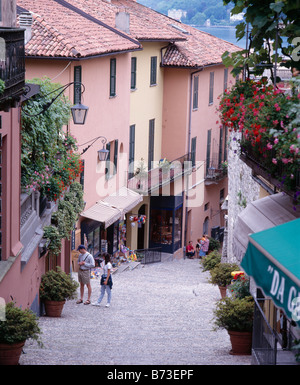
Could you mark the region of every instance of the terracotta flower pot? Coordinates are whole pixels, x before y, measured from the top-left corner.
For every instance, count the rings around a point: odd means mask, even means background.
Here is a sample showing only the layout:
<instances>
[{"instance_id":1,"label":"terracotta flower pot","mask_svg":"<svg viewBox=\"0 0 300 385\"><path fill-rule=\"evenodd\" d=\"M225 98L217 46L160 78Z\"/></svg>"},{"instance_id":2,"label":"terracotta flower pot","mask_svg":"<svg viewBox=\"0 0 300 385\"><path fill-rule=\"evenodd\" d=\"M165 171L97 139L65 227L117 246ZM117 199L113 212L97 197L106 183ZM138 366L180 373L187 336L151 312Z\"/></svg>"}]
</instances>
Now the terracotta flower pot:
<instances>
[{"instance_id":1,"label":"terracotta flower pot","mask_svg":"<svg viewBox=\"0 0 300 385\"><path fill-rule=\"evenodd\" d=\"M228 331L229 336L231 341L232 349L229 354L236 355L251 355L252 341L252 332L246 332Z\"/></svg>"},{"instance_id":2,"label":"terracotta flower pot","mask_svg":"<svg viewBox=\"0 0 300 385\"><path fill-rule=\"evenodd\" d=\"M225 286L226 287L219 286L220 294L221 294L221 298L225 298L226 296L227 287Z\"/></svg>"},{"instance_id":3,"label":"terracotta flower pot","mask_svg":"<svg viewBox=\"0 0 300 385\"><path fill-rule=\"evenodd\" d=\"M66 301L54 301L46 300L44 301L46 316L53 317L61 317L61 312L62 314L63 307Z\"/></svg>"},{"instance_id":4,"label":"terracotta flower pot","mask_svg":"<svg viewBox=\"0 0 300 385\"><path fill-rule=\"evenodd\" d=\"M22 349L25 343L25 341L17 343L11 344L0 343L0 365L18 365L20 356L22 352Z\"/></svg>"}]
</instances>

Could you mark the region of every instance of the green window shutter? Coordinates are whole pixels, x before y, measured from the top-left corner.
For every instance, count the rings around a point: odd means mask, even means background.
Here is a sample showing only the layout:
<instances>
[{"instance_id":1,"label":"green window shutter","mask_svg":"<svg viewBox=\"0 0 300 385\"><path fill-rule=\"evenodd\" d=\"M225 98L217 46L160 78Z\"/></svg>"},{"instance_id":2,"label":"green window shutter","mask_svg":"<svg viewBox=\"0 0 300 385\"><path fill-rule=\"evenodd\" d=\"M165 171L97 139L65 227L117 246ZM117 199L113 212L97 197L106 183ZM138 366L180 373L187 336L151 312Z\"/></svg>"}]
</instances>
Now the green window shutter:
<instances>
[{"instance_id":1,"label":"green window shutter","mask_svg":"<svg viewBox=\"0 0 300 385\"><path fill-rule=\"evenodd\" d=\"M75 84L77 83L81 83L82 81L82 70L81 66L75 66L74 69L74 104L78 104L81 103L81 84Z\"/></svg>"},{"instance_id":2,"label":"green window shutter","mask_svg":"<svg viewBox=\"0 0 300 385\"><path fill-rule=\"evenodd\" d=\"M115 58L110 60L110 97L112 97L116 95L116 60Z\"/></svg>"},{"instance_id":3,"label":"green window shutter","mask_svg":"<svg viewBox=\"0 0 300 385\"><path fill-rule=\"evenodd\" d=\"M198 96L199 80L199 76L194 76L194 81L193 98L193 109L197 109L198 107Z\"/></svg>"},{"instance_id":4,"label":"green window shutter","mask_svg":"<svg viewBox=\"0 0 300 385\"><path fill-rule=\"evenodd\" d=\"M220 128L219 146L219 154L218 165L220 169L222 161L223 145L223 127Z\"/></svg>"},{"instance_id":5,"label":"green window shutter","mask_svg":"<svg viewBox=\"0 0 300 385\"><path fill-rule=\"evenodd\" d=\"M196 143L197 137L193 137L195 138L192 138L191 147L191 156L192 166L193 168L196 164Z\"/></svg>"},{"instance_id":6,"label":"green window shutter","mask_svg":"<svg viewBox=\"0 0 300 385\"><path fill-rule=\"evenodd\" d=\"M151 119L149 122L149 137L148 156L148 170L151 170L152 166L152 163L154 159L154 133L155 119Z\"/></svg>"},{"instance_id":7,"label":"green window shutter","mask_svg":"<svg viewBox=\"0 0 300 385\"><path fill-rule=\"evenodd\" d=\"M114 167L113 174L116 174L117 173L118 159L118 142L117 138L114 142Z\"/></svg>"},{"instance_id":8,"label":"green window shutter","mask_svg":"<svg viewBox=\"0 0 300 385\"><path fill-rule=\"evenodd\" d=\"M108 156L106 162L106 166L105 175L107 181L110 177L110 143L107 143L106 145L106 149L109 151Z\"/></svg>"},{"instance_id":9,"label":"green window shutter","mask_svg":"<svg viewBox=\"0 0 300 385\"><path fill-rule=\"evenodd\" d=\"M157 83L157 57L155 56L156 57L151 57L151 66L150 81L150 85L156 85Z\"/></svg>"},{"instance_id":10,"label":"green window shutter","mask_svg":"<svg viewBox=\"0 0 300 385\"><path fill-rule=\"evenodd\" d=\"M209 104L213 104L213 98L214 82L214 72L210 72L210 76L209 89Z\"/></svg>"},{"instance_id":11,"label":"green window shutter","mask_svg":"<svg viewBox=\"0 0 300 385\"><path fill-rule=\"evenodd\" d=\"M133 177L134 170L134 166L135 148L135 125L131 125L130 128L129 147L129 171L128 169L129 174L129 176L128 174L129 179Z\"/></svg>"},{"instance_id":12,"label":"green window shutter","mask_svg":"<svg viewBox=\"0 0 300 385\"><path fill-rule=\"evenodd\" d=\"M207 145L206 162L206 172L210 166L210 160L211 144L211 129L207 131Z\"/></svg>"},{"instance_id":13,"label":"green window shutter","mask_svg":"<svg viewBox=\"0 0 300 385\"><path fill-rule=\"evenodd\" d=\"M132 57L131 60L131 90L137 89L136 88L136 71L137 59L136 57Z\"/></svg>"}]
</instances>

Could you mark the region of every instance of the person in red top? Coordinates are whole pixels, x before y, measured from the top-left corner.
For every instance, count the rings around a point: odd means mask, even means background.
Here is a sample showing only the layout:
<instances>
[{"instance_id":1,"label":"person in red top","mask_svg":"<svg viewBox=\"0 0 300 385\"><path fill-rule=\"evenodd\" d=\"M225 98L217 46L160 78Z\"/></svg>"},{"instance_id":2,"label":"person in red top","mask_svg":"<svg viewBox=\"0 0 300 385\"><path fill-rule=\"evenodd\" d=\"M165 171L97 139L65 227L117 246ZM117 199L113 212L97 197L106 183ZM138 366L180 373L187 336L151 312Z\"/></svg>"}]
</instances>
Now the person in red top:
<instances>
[{"instance_id":1,"label":"person in red top","mask_svg":"<svg viewBox=\"0 0 300 385\"><path fill-rule=\"evenodd\" d=\"M186 250L187 251L186 254L188 258L193 258L195 254L195 250L193 246L192 241L189 241L189 243Z\"/></svg>"}]
</instances>

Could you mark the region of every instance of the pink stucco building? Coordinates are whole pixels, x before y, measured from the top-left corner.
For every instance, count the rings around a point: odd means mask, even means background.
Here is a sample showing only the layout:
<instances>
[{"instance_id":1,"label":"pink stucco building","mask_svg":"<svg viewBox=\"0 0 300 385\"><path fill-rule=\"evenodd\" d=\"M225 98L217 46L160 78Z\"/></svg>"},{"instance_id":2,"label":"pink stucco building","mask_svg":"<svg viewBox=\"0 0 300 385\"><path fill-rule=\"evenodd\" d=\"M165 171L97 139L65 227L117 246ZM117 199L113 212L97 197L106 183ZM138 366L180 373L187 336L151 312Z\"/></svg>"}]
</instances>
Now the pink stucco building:
<instances>
[{"instance_id":1,"label":"pink stucco building","mask_svg":"<svg viewBox=\"0 0 300 385\"><path fill-rule=\"evenodd\" d=\"M194 241L206 231L210 236L212 231L224 224L220 204L227 194L227 182L221 168L222 161L226 159L226 132L219 127L216 111L217 99L231 79L229 73L222 64L221 55L225 50L234 51L237 47L160 14L131 0L98 1L96 5L91 1L75 0L51 2L44 0L17 0L17 11L20 25L25 29L26 49L26 80L45 76L63 85L70 84L65 94L75 104L80 102L89 107L86 124L78 126L70 122L65 128L66 135L74 135L85 166L80 179L84 189L85 210L80 215L70 241L64 240L60 257L51 261L43 252L43 227L49 223L55 204L42 205L39 193L21 194L19 175L19 159L11 159L5 175L15 186L2 189L3 197L9 201L6 205L3 248L8 250L5 259L9 268L1 271L0 292L7 302L11 295L19 304L39 311L38 290L42 273L58 264L67 272L75 268L77 244L85 243L96 258L104 250L117 255L123 245L130 249L158 247L181 258L186 242L190 239ZM20 146L20 110L11 109L10 113L1 113L6 130L12 124L10 132L16 139L5 139L10 152L16 154ZM145 188L135 180L136 166L142 157L147 165L146 175L149 185ZM169 162L176 160L166 175L158 165L159 161L166 158ZM102 163L98 157L98 152L103 146L109 150L109 161ZM137 227L132 226L132 216L143 216L148 219ZM74 86L73 82L82 82L84 89ZM128 169L130 163L135 164L133 170ZM184 161L188 161L188 166L184 168ZM19 231L11 231L12 226Z\"/></svg>"}]
</instances>

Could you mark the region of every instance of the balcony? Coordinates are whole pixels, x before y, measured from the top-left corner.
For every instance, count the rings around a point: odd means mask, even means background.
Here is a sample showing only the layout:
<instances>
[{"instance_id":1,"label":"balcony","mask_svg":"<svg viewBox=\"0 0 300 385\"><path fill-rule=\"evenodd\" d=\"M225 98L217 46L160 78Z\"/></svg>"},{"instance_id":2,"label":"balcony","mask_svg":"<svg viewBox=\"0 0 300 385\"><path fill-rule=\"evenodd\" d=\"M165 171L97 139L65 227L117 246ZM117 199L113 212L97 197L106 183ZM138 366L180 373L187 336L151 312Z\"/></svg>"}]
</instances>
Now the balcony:
<instances>
[{"instance_id":1,"label":"balcony","mask_svg":"<svg viewBox=\"0 0 300 385\"><path fill-rule=\"evenodd\" d=\"M276 165L272 163L272 159L275 158L275 154L272 150L267 153L259 154L248 142L241 142L241 150L240 159L252 169L253 176L261 181L261 177L265 182L266 188L270 193L274 193L282 191L284 192L293 198L297 198L297 194L300 190L300 175L299 162L289 166L285 165L281 162ZM287 167L291 167L295 170L293 172L294 178L289 180L286 176L287 171Z\"/></svg>"},{"instance_id":2,"label":"balcony","mask_svg":"<svg viewBox=\"0 0 300 385\"><path fill-rule=\"evenodd\" d=\"M165 186L169 184L178 178L183 176L188 173L192 172L192 165L190 160L188 154L183 156L170 162L161 163L157 166L148 171L140 171L135 173L134 177L128 180L128 188L135 191L145 195L154 191L161 187Z\"/></svg>"},{"instance_id":3,"label":"balcony","mask_svg":"<svg viewBox=\"0 0 300 385\"><path fill-rule=\"evenodd\" d=\"M25 55L24 34L24 30L15 28L2 28L0 30L0 77L5 83L5 87L4 91L0 96L0 110L7 110L12 107L14 107L19 100L21 95L23 94L23 90L25 83Z\"/></svg>"},{"instance_id":4,"label":"balcony","mask_svg":"<svg viewBox=\"0 0 300 385\"><path fill-rule=\"evenodd\" d=\"M205 185L217 184L227 176L227 167L220 165L218 161L214 160L211 160L207 166L205 178Z\"/></svg>"}]
</instances>

